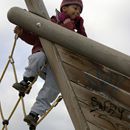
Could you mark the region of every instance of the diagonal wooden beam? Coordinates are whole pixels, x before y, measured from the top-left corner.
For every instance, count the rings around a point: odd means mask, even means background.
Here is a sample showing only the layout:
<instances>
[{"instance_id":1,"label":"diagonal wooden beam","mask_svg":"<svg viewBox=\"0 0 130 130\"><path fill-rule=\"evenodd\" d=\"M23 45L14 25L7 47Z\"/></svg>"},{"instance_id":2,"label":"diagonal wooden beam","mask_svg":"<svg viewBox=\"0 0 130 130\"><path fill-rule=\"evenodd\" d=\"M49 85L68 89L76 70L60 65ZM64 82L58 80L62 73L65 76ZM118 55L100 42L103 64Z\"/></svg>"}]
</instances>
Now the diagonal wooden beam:
<instances>
[{"instance_id":1,"label":"diagonal wooden beam","mask_svg":"<svg viewBox=\"0 0 130 130\"><path fill-rule=\"evenodd\" d=\"M43 0L25 0L25 2L29 11L33 13L38 15L47 19L50 19L46 8L43 2Z\"/></svg>"},{"instance_id":2,"label":"diagonal wooden beam","mask_svg":"<svg viewBox=\"0 0 130 130\"><path fill-rule=\"evenodd\" d=\"M62 27L56 24L51 22L36 15L28 12L19 8L17 8L15 7L10 10L8 14L8 17L11 22L16 24L20 26L29 30L30 31L34 32L38 35L48 40L58 44L62 46L78 53L96 62L104 65L120 73L129 77L130 77L130 68L129 70L130 64L130 56L129 56L111 48L106 46L91 39L85 37L81 35L69 30ZM22 21L24 18L24 22ZM31 24L30 22L31 20Z\"/></svg>"}]
</instances>

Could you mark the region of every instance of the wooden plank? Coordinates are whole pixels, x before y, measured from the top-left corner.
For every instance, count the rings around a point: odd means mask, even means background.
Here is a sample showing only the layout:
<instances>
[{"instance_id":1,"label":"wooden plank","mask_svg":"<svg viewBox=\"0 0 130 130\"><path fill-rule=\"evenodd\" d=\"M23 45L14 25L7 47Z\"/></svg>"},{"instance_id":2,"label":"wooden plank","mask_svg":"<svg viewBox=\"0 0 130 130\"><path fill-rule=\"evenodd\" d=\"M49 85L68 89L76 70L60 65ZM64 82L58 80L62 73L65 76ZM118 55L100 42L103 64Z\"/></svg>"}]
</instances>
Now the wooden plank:
<instances>
[{"instance_id":1,"label":"wooden plank","mask_svg":"<svg viewBox=\"0 0 130 130\"><path fill-rule=\"evenodd\" d=\"M86 58L86 57L76 54L78 53L73 53L73 52L69 50L64 48L57 45L57 48L62 61L78 69L79 69L84 72L87 72L110 83L111 84L115 85L120 88L128 92L130 92L130 79L129 79L126 77L108 68L107 67L107 72L103 71L99 65L93 62L89 59Z\"/></svg>"},{"instance_id":2,"label":"wooden plank","mask_svg":"<svg viewBox=\"0 0 130 130\"><path fill-rule=\"evenodd\" d=\"M90 130L104 130L100 128L89 122L88 123Z\"/></svg>"},{"instance_id":3,"label":"wooden plank","mask_svg":"<svg viewBox=\"0 0 130 130\"><path fill-rule=\"evenodd\" d=\"M27 6L29 11L43 17L47 19L50 19L48 14L47 11L47 10L43 2L43 0L25 0L25 2Z\"/></svg>"},{"instance_id":4,"label":"wooden plank","mask_svg":"<svg viewBox=\"0 0 130 130\"><path fill-rule=\"evenodd\" d=\"M71 83L72 87L73 85L74 92L75 92L78 99L83 112L85 117L86 117L86 120L98 126L98 127L105 128L109 130L118 130L120 125L123 129L121 130L129 130L130 128L130 118L128 118L128 115L130 115L130 111L127 110L121 106L117 103L114 103L109 100L105 99L107 98L102 97L97 93L86 89L72 82ZM101 118L101 117L105 117L106 118Z\"/></svg>"},{"instance_id":5,"label":"wooden plank","mask_svg":"<svg viewBox=\"0 0 130 130\"><path fill-rule=\"evenodd\" d=\"M87 120L92 123L96 125L102 129L105 130L130 130L130 126L127 126L130 124L126 125L128 124L124 124L124 122L116 123L118 124L114 123L115 121L116 120L112 120L112 119L108 117L103 115L104 114L100 114L96 112L93 112L92 114L90 113L90 109L87 109L86 106L85 108L83 103L79 104L81 105L81 108L86 118L86 120ZM92 115L93 114L93 117Z\"/></svg>"},{"instance_id":6,"label":"wooden plank","mask_svg":"<svg viewBox=\"0 0 130 130\"><path fill-rule=\"evenodd\" d=\"M95 108L102 112L102 111L106 114L110 116L118 118L119 120L123 120L129 122L130 122L130 118L129 120L128 115L130 115L130 110L128 110L124 107L118 103L112 100L107 99L107 97L105 97L94 91L89 90L84 88L79 85L76 84L72 82L71 83L76 94L78 98L78 100L81 100L79 101L84 102L84 104L88 105L93 109ZM110 110L111 108L111 112Z\"/></svg>"},{"instance_id":7,"label":"wooden plank","mask_svg":"<svg viewBox=\"0 0 130 130\"><path fill-rule=\"evenodd\" d=\"M130 99L130 93L126 92L127 91L122 91L122 89L120 89L117 87L108 83L105 81L100 80L90 76L91 75L88 75L82 71L81 71L78 69L65 63L63 65L69 79L69 80L74 82L78 84L87 89L94 90L98 92L103 94L109 98L109 99L119 101L117 102L127 107L128 108L130 108L130 102L127 101ZM118 84L118 81L117 82Z\"/></svg>"}]
</instances>

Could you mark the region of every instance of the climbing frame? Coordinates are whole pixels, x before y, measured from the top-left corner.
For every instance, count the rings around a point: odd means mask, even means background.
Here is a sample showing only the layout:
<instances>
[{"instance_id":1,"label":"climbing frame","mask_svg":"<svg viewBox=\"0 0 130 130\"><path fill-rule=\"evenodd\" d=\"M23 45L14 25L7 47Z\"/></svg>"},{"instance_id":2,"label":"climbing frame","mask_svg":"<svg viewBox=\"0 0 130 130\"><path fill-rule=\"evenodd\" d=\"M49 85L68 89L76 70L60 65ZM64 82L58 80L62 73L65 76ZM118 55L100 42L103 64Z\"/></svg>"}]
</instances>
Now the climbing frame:
<instances>
[{"instance_id":1,"label":"climbing frame","mask_svg":"<svg viewBox=\"0 0 130 130\"><path fill-rule=\"evenodd\" d=\"M41 43L43 47L47 57L50 65L56 78L56 80L60 89L70 116L74 125L75 130L130 130L130 101L129 103L130 95L130 81L129 72L126 71L125 67L121 68L125 73L121 73L113 69L117 67L115 65L113 68L107 67L104 65L100 64L89 57L77 52L73 49L69 49L56 44L58 43L53 43L46 39L40 38ZM35 14L41 18L38 17L42 22L41 17L45 18L43 20L47 23L46 19L50 20L44 4L42 0L25 0L27 6L29 11ZM40 22L38 21L35 26L39 28ZM73 34L69 30L68 33ZM130 57L125 56L128 58L128 62ZM29 15L28 11L25 13ZM3 114L1 109L1 116ZM85 38L78 36L81 38L85 39ZM119 65L117 69L120 69ZM124 61L127 62L127 60Z\"/></svg>"}]
</instances>

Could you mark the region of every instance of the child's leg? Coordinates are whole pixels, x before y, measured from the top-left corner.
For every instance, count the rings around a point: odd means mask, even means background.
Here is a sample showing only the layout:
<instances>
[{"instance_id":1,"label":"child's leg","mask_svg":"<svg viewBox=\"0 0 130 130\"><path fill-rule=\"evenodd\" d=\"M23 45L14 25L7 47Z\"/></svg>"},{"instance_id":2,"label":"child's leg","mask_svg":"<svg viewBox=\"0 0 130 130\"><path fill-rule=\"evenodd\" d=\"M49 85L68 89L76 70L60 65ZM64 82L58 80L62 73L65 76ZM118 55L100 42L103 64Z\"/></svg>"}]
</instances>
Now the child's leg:
<instances>
[{"instance_id":1,"label":"child's leg","mask_svg":"<svg viewBox=\"0 0 130 130\"><path fill-rule=\"evenodd\" d=\"M47 110L49 109L51 105L49 104L55 100L59 93L59 88L58 90L57 85L55 81L54 76L51 71L49 64L47 67L46 78L45 83L42 88L39 92L35 102L31 109L31 111L24 119L24 121L28 123L31 126L36 126L38 118L38 115L43 115L46 111Z\"/></svg>"},{"instance_id":2,"label":"child's leg","mask_svg":"<svg viewBox=\"0 0 130 130\"><path fill-rule=\"evenodd\" d=\"M16 83L13 85L13 89L14 88L20 92L26 93L25 92L28 94L30 91L30 90L31 89L27 90L29 87L30 83L34 82L35 78L37 78L38 74L43 66L45 66L46 58L45 54L41 51L36 53L35 53L29 56L28 61L29 59L28 67L25 68L25 70L26 70L24 74L23 79L20 83Z\"/></svg>"},{"instance_id":3,"label":"child's leg","mask_svg":"<svg viewBox=\"0 0 130 130\"><path fill-rule=\"evenodd\" d=\"M40 91L36 99L36 101L32 107L31 112L34 112L40 115L42 115L46 110L50 108L50 103L54 101L58 95L59 94L59 90L57 86L56 81L55 81L53 73L52 73L49 64L47 67L47 71L45 83L41 90Z\"/></svg>"},{"instance_id":4,"label":"child's leg","mask_svg":"<svg viewBox=\"0 0 130 130\"><path fill-rule=\"evenodd\" d=\"M24 77L36 77L40 71L43 66L45 65L46 57L44 53L45 52L40 51L40 52L35 53L29 56L28 58L29 62L27 67L25 68Z\"/></svg>"}]
</instances>

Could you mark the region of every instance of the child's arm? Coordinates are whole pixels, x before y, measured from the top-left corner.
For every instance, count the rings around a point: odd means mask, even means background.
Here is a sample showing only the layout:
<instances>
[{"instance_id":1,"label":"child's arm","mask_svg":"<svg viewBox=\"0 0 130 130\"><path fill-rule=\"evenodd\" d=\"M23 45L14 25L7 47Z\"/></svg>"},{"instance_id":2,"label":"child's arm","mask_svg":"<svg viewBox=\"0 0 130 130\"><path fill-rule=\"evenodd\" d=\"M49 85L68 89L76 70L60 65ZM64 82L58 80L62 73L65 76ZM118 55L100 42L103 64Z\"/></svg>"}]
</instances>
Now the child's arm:
<instances>
[{"instance_id":1,"label":"child's arm","mask_svg":"<svg viewBox=\"0 0 130 130\"><path fill-rule=\"evenodd\" d=\"M59 24L59 25L64 27L70 30L74 30L74 23L71 19L70 21L70 18L66 18L64 15L64 13L60 13L59 19L58 20L56 16L52 16L51 19L52 22Z\"/></svg>"},{"instance_id":2,"label":"child's arm","mask_svg":"<svg viewBox=\"0 0 130 130\"><path fill-rule=\"evenodd\" d=\"M18 35L18 36L22 35L23 31L23 29L18 26L17 25L14 29L14 33Z\"/></svg>"},{"instance_id":3,"label":"child's arm","mask_svg":"<svg viewBox=\"0 0 130 130\"><path fill-rule=\"evenodd\" d=\"M37 44L41 44L39 39L38 36L31 32L26 32L28 31L23 30L23 34L19 37L26 42L31 45Z\"/></svg>"},{"instance_id":4,"label":"child's arm","mask_svg":"<svg viewBox=\"0 0 130 130\"><path fill-rule=\"evenodd\" d=\"M60 25L70 30L74 30L75 28L74 24L75 26L76 24L77 33L78 33L84 36L88 36L87 35L85 31L85 29L83 25L83 21L82 17L79 16L73 21L69 18L66 16L64 12L60 13L59 12L57 16L53 16L51 17L51 21Z\"/></svg>"},{"instance_id":5,"label":"child's arm","mask_svg":"<svg viewBox=\"0 0 130 130\"><path fill-rule=\"evenodd\" d=\"M31 45L32 45L36 44L41 42L40 41L38 37L38 36L33 33L27 31L18 26L16 26L14 30L14 33L18 34L18 35L22 40Z\"/></svg>"},{"instance_id":6,"label":"child's arm","mask_svg":"<svg viewBox=\"0 0 130 130\"><path fill-rule=\"evenodd\" d=\"M76 30L77 28L77 33L81 34L82 35L87 37L87 35L85 31L84 24L83 26L84 21L82 17L80 16L78 16L75 20Z\"/></svg>"}]
</instances>

